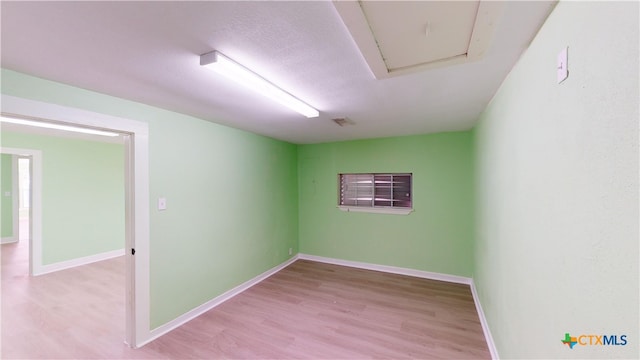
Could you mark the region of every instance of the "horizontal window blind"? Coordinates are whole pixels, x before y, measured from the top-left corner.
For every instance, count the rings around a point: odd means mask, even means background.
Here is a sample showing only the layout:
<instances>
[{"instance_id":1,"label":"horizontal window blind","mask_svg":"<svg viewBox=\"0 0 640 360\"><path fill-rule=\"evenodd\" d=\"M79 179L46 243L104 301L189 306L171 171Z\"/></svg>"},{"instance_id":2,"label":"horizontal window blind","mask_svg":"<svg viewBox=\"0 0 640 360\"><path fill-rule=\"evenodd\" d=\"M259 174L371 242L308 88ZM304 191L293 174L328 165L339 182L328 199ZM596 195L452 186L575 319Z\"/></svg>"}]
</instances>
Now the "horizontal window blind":
<instances>
[{"instance_id":1,"label":"horizontal window blind","mask_svg":"<svg viewBox=\"0 0 640 360\"><path fill-rule=\"evenodd\" d=\"M412 174L391 174L365 173L363 174L339 174L339 180L340 184L339 205L346 206L377 207L389 207L412 208Z\"/></svg>"}]
</instances>

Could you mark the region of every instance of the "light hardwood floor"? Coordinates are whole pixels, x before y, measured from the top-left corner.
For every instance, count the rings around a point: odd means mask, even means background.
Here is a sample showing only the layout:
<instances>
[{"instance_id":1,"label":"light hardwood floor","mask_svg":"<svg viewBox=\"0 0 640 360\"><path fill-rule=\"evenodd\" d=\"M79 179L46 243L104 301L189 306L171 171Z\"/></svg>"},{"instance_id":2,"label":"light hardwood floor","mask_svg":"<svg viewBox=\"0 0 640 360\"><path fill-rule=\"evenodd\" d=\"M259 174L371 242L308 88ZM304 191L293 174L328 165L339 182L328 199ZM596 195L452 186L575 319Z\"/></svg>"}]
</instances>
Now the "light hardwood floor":
<instances>
[{"instance_id":1,"label":"light hardwood floor","mask_svg":"<svg viewBox=\"0 0 640 360\"><path fill-rule=\"evenodd\" d=\"M169 358L173 359L250 358L270 359L303 358L317 359L404 358L437 359L490 358L471 294L468 286L299 260L261 283L140 349L132 350L124 346L124 258L119 258L30 279L20 268L25 263L19 257L19 246L2 245L2 358Z\"/></svg>"},{"instance_id":2,"label":"light hardwood floor","mask_svg":"<svg viewBox=\"0 0 640 360\"><path fill-rule=\"evenodd\" d=\"M153 354L144 352L136 352L124 345L124 280L125 272L124 257L117 258L75 268L35 277L28 276L28 243L22 242L2 245L1 264L2 278L1 289L1 357L5 359L96 358L134 358L138 357L159 358Z\"/></svg>"}]
</instances>

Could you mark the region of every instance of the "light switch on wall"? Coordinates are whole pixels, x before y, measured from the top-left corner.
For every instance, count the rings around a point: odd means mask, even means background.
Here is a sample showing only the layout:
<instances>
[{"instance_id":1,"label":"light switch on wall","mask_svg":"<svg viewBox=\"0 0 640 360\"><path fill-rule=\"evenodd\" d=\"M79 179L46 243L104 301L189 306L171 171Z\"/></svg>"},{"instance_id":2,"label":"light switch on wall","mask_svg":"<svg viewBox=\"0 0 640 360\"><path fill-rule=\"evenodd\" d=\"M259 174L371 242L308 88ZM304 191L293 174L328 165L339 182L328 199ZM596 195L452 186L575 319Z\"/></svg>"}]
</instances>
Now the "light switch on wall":
<instances>
[{"instance_id":1,"label":"light switch on wall","mask_svg":"<svg viewBox=\"0 0 640 360\"><path fill-rule=\"evenodd\" d=\"M559 53L557 61L557 82L560 83L565 80L568 76L568 47L566 47Z\"/></svg>"},{"instance_id":2,"label":"light switch on wall","mask_svg":"<svg viewBox=\"0 0 640 360\"><path fill-rule=\"evenodd\" d=\"M158 210L166 210L167 206L166 202L166 198L159 198L158 201Z\"/></svg>"}]
</instances>

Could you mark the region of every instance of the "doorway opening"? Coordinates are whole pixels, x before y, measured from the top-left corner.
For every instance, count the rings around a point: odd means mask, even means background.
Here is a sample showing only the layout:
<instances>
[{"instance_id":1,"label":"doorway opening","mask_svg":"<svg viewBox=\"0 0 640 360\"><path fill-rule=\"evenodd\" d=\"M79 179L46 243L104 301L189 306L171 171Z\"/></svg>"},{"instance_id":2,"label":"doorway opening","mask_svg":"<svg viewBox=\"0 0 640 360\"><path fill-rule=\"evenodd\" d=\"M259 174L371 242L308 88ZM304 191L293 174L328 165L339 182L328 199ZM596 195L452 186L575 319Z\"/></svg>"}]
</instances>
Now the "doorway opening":
<instances>
[{"instance_id":1,"label":"doorway opening","mask_svg":"<svg viewBox=\"0 0 640 360\"><path fill-rule=\"evenodd\" d=\"M31 209L31 157L27 156L18 156L18 224L19 222L18 231L18 241L29 244L30 240L31 227L30 223L31 215L30 213Z\"/></svg>"},{"instance_id":2,"label":"doorway opening","mask_svg":"<svg viewBox=\"0 0 640 360\"><path fill-rule=\"evenodd\" d=\"M66 305L76 302L73 310L85 320L78 328L90 329L97 325L88 320L94 319L104 327L104 332L112 338L119 333L124 340L127 326L125 297L127 263L125 255L125 162L124 139L130 135L121 135L120 140L107 143L85 139L67 134L34 134L31 128L7 129L3 124L3 143L26 148L2 148L2 153L9 153L12 165L14 212L16 241L12 244L3 245L2 257L3 269L8 269L13 277L8 278L3 274L4 292L11 299L29 302L30 298L15 290L24 287L40 293L42 309L58 308L60 317L67 317L72 322L72 308ZM95 283L84 281L84 277L77 274L93 274L105 293L101 298L83 297L83 290ZM62 296L56 296L52 288L67 288L68 301L56 303ZM45 315L42 321L59 334L55 319ZM28 276L41 276L43 280L31 281ZM26 320L24 327L29 329L34 324ZM45 274L65 270L52 277ZM115 245L120 247L112 251L103 252ZM74 253L79 247L88 253ZM13 351L23 351L18 344ZM109 323L106 313L115 320ZM69 279L61 285L59 278ZM93 309L96 303L102 311ZM92 205L98 205L98 210L92 209Z\"/></svg>"},{"instance_id":3,"label":"doorway opening","mask_svg":"<svg viewBox=\"0 0 640 360\"><path fill-rule=\"evenodd\" d=\"M125 288L125 316L126 320L125 343L134 348L141 346L150 340L149 285L149 163L148 123L58 105L6 95L2 95L3 116L17 117L49 123L54 123L101 130L110 130L124 135L125 163L125 264L126 271ZM41 237L41 217L38 200L41 195L42 179L37 170L42 168L42 154L36 151L26 154L31 156L31 177L30 220L31 224L29 235L33 246L37 243L36 238ZM39 249L31 246L31 257L41 256ZM9 150L18 150L17 154L24 154L18 149Z\"/></svg>"}]
</instances>

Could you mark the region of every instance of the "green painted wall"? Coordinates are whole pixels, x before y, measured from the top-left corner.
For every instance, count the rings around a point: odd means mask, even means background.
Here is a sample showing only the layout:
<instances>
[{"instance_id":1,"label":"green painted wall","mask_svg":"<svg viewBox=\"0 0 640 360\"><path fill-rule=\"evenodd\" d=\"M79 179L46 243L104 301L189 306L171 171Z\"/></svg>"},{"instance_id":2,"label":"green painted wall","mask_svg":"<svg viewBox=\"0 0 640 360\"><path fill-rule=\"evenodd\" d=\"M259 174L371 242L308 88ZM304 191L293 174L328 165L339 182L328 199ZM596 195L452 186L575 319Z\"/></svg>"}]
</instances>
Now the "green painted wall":
<instances>
[{"instance_id":1,"label":"green painted wall","mask_svg":"<svg viewBox=\"0 0 640 360\"><path fill-rule=\"evenodd\" d=\"M157 327L288 259L288 248L297 253L298 230L297 150L295 145L286 143L161 109L37 78L5 69L2 73L2 93L52 103L143 121L149 123L150 191L151 328ZM168 210L155 211L158 197L167 197Z\"/></svg>"},{"instance_id":2,"label":"green painted wall","mask_svg":"<svg viewBox=\"0 0 640 360\"><path fill-rule=\"evenodd\" d=\"M638 2L567 2L561 1L484 112L475 131L476 157L477 230L474 277L483 307L500 355L504 358L639 358L639 279L638 138L639 74L638 70L639 16ZM575 337L582 334L627 335L627 346L575 346L572 350L560 342L566 332ZM569 46L569 79L557 85L555 65L557 55L564 46Z\"/></svg>"},{"instance_id":3,"label":"green painted wall","mask_svg":"<svg viewBox=\"0 0 640 360\"><path fill-rule=\"evenodd\" d=\"M153 326L160 325L275 266L288 259L288 249L292 248L294 255L298 251L296 146L203 121L181 121L178 128L174 117L153 121L150 133L151 153L151 199L163 196L167 198L168 210L161 212L152 211L151 224L151 286Z\"/></svg>"},{"instance_id":4,"label":"green painted wall","mask_svg":"<svg viewBox=\"0 0 640 360\"><path fill-rule=\"evenodd\" d=\"M12 201L13 197L13 178L12 155L8 154L1 154L0 157L1 176L0 181L0 212L1 222L0 237L5 238L14 237L13 220L13 206ZM12 196L6 197L5 192L10 192Z\"/></svg>"},{"instance_id":5,"label":"green painted wall","mask_svg":"<svg viewBox=\"0 0 640 360\"><path fill-rule=\"evenodd\" d=\"M472 137L469 132L449 133L343 142L299 146L298 154L300 203L299 207L300 235L300 252L313 255L401 267L470 277L472 269L473 206ZM346 212L337 209L337 174L353 172L413 172L413 201L415 211L406 216L382 214Z\"/></svg>"},{"instance_id":6,"label":"green painted wall","mask_svg":"<svg viewBox=\"0 0 640 360\"><path fill-rule=\"evenodd\" d=\"M2 131L1 137L2 144L7 147L33 149L42 151L42 262L46 265L124 248L124 146L120 144L113 144L82 140Z\"/></svg>"}]
</instances>

